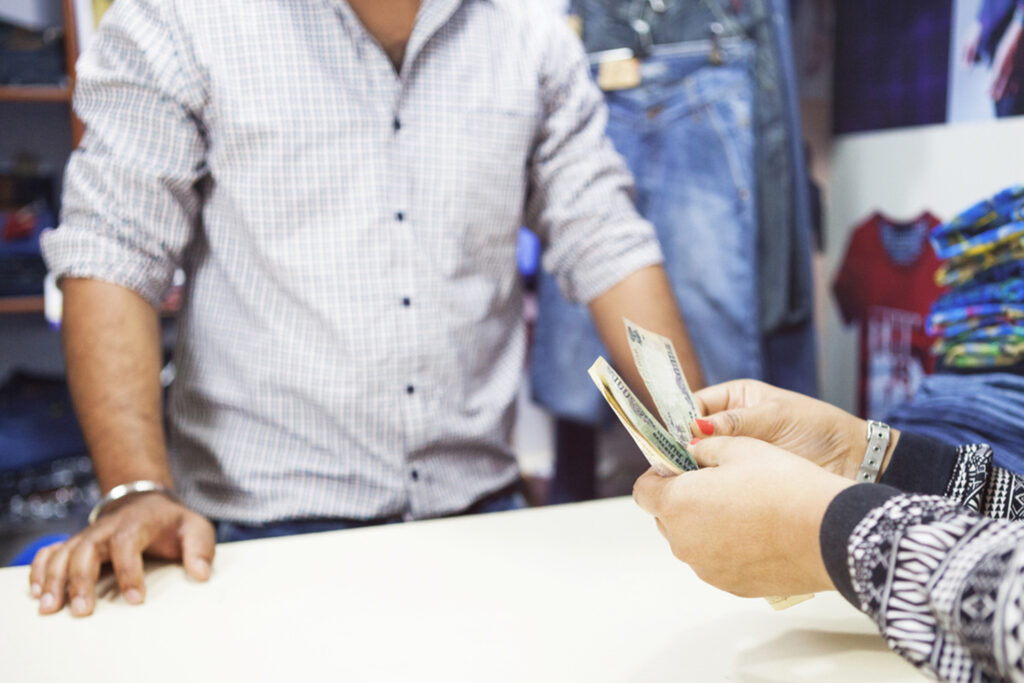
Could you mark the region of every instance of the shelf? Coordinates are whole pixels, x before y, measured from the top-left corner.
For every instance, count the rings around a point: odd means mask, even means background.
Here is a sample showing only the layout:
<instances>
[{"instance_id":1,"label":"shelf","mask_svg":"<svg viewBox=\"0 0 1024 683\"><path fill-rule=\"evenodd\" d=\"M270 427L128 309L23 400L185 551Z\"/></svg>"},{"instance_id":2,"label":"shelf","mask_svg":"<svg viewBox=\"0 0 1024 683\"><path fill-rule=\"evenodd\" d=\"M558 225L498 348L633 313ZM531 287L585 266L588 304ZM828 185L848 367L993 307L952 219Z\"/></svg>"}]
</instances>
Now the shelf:
<instances>
[{"instance_id":1,"label":"shelf","mask_svg":"<svg viewBox=\"0 0 1024 683\"><path fill-rule=\"evenodd\" d=\"M71 101L72 93L71 88L66 86L44 85L33 86L29 85L0 86L0 101L15 102L44 102L67 103Z\"/></svg>"},{"instance_id":2,"label":"shelf","mask_svg":"<svg viewBox=\"0 0 1024 683\"><path fill-rule=\"evenodd\" d=\"M44 309L44 300L43 296L20 296L16 297L0 297L0 314L22 314L43 313Z\"/></svg>"}]
</instances>

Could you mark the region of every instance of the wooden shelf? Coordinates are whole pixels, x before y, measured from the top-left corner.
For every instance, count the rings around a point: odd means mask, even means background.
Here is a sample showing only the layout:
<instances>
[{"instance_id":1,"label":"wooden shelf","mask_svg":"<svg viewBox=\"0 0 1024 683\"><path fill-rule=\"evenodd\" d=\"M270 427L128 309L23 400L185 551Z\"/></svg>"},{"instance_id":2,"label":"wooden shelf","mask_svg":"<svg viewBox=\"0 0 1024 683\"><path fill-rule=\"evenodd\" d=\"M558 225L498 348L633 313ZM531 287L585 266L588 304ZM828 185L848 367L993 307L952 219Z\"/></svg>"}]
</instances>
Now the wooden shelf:
<instances>
[{"instance_id":1,"label":"wooden shelf","mask_svg":"<svg viewBox=\"0 0 1024 683\"><path fill-rule=\"evenodd\" d=\"M43 313L44 309L44 299L42 295L36 296L0 297L0 314L24 314Z\"/></svg>"},{"instance_id":2,"label":"wooden shelf","mask_svg":"<svg viewBox=\"0 0 1024 683\"><path fill-rule=\"evenodd\" d=\"M18 86L0 86L0 101L15 102L41 102L70 103L73 91L67 86L43 85L34 86L30 85Z\"/></svg>"}]
</instances>

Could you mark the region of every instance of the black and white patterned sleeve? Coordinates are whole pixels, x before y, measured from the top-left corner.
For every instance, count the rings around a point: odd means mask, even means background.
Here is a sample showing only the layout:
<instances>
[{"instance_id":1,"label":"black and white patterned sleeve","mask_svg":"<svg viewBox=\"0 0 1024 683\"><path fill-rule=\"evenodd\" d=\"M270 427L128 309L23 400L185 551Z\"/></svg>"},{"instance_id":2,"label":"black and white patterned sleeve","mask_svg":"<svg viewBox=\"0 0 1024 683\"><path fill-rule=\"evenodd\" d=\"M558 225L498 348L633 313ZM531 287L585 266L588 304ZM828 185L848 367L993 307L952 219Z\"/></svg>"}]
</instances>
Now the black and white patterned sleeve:
<instances>
[{"instance_id":1,"label":"black and white patterned sleeve","mask_svg":"<svg viewBox=\"0 0 1024 683\"><path fill-rule=\"evenodd\" d=\"M1024 496L1024 479L993 465L990 448L973 444L935 454L930 461L934 468L938 460L942 474L915 493L891 487L910 471L909 456L888 483L859 485L843 491L831 504L822 523L821 538L823 557L834 583L847 599L874 619L890 647L923 670L946 681L1024 680ZM927 495L937 490L940 479L945 479L944 495Z\"/></svg>"}]
</instances>

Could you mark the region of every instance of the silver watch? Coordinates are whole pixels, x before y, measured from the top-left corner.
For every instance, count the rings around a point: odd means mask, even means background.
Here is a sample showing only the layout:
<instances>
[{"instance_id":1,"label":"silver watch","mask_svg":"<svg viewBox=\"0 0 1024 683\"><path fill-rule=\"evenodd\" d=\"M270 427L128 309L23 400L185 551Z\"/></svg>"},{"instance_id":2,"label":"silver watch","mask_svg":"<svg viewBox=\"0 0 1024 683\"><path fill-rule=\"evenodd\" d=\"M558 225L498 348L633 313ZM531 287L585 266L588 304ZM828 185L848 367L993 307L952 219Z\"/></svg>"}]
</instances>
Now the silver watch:
<instances>
[{"instance_id":1,"label":"silver watch","mask_svg":"<svg viewBox=\"0 0 1024 683\"><path fill-rule=\"evenodd\" d=\"M864 458L857 473L856 481L860 483L874 483L878 481L881 465L890 442L891 432L889 425L877 421L869 420L867 424L867 446Z\"/></svg>"}]
</instances>

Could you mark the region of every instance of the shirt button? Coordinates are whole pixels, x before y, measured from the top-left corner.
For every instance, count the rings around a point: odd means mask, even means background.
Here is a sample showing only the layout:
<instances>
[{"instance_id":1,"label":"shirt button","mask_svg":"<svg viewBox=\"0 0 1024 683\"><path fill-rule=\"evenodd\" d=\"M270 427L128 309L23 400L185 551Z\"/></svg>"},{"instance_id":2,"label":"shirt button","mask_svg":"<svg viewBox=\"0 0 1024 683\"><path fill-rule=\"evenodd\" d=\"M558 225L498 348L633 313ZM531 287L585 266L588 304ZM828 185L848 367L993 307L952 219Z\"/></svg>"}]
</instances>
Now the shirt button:
<instances>
[{"instance_id":1,"label":"shirt button","mask_svg":"<svg viewBox=\"0 0 1024 683\"><path fill-rule=\"evenodd\" d=\"M419 475L418 470L414 469L410 472L411 479L416 482L419 478Z\"/></svg>"},{"instance_id":2,"label":"shirt button","mask_svg":"<svg viewBox=\"0 0 1024 683\"><path fill-rule=\"evenodd\" d=\"M406 297L402 299L402 305L406 307L412 306L411 305L411 299L408 297Z\"/></svg>"},{"instance_id":3,"label":"shirt button","mask_svg":"<svg viewBox=\"0 0 1024 683\"><path fill-rule=\"evenodd\" d=\"M395 219L400 222L404 220L404 213L400 211L395 213Z\"/></svg>"},{"instance_id":4,"label":"shirt button","mask_svg":"<svg viewBox=\"0 0 1024 683\"><path fill-rule=\"evenodd\" d=\"M411 394L410 395L414 393L415 389L413 385L407 385L406 390L407 394Z\"/></svg>"},{"instance_id":5,"label":"shirt button","mask_svg":"<svg viewBox=\"0 0 1024 683\"><path fill-rule=\"evenodd\" d=\"M396 115L393 120L393 128L396 132L400 130L401 128L401 124L400 120L397 115Z\"/></svg>"}]
</instances>

